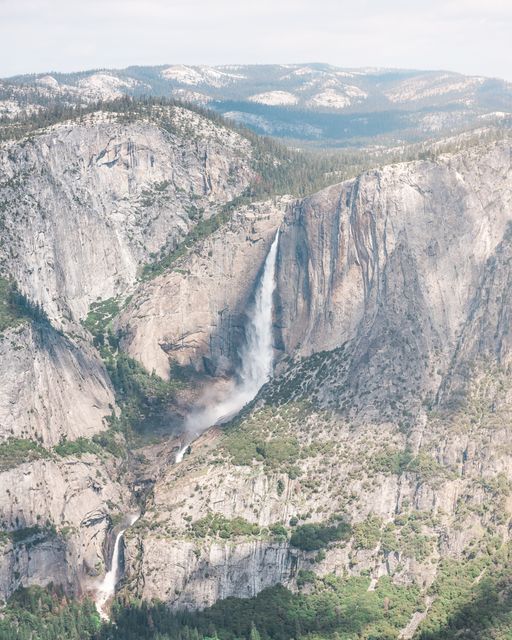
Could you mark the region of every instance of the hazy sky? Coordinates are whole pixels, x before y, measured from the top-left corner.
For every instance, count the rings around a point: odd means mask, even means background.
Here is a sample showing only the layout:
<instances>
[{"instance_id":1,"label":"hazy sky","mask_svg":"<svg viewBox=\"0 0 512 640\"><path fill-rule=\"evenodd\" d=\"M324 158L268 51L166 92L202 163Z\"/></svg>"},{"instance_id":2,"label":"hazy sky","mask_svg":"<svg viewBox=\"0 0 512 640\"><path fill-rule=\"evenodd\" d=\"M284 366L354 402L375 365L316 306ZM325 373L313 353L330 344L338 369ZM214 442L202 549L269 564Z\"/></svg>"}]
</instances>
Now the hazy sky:
<instances>
[{"instance_id":1,"label":"hazy sky","mask_svg":"<svg viewBox=\"0 0 512 640\"><path fill-rule=\"evenodd\" d=\"M23 73L54 70L67 71L103 67L173 63L197 64L325 62L343 66L379 66L450 70L512 79L512 0L165 0L0 0L0 77Z\"/></svg>"}]
</instances>

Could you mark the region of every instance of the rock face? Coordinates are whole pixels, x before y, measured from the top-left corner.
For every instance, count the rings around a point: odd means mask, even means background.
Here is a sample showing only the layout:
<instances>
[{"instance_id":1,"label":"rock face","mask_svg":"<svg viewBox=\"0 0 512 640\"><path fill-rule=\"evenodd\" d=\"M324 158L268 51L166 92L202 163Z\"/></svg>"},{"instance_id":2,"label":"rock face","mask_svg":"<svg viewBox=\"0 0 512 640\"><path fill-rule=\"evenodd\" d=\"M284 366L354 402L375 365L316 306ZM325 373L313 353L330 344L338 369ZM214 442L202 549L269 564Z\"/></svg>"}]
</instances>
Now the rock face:
<instances>
[{"instance_id":1,"label":"rock face","mask_svg":"<svg viewBox=\"0 0 512 640\"><path fill-rule=\"evenodd\" d=\"M253 177L251 144L243 136L190 110L176 107L160 110L154 118L99 112L76 121L61 123L20 142L7 142L0 145L0 275L13 280L32 305L38 305L49 320L20 319L0 333L0 522L2 527L0 569L0 598L7 598L19 585L60 583L76 594L93 587L110 561L113 522L134 509L125 462L90 441L92 437L108 429L107 417L118 411L112 385L100 356L80 323L94 302L132 291L142 265L171 251L197 225L205 222L245 189ZM8 298L0 300L1 314L10 305ZM64 445L78 440L77 453Z\"/></svg>"},{"instance_id":2,"label":"rock face","mask_svg":"<svg viewBox=\"0 0 512 640\"><path fill-rule=\"evenodd\" d=\"M129 557L139 556L128 587L146 598L162 592L171 606L204 607L219 596L240 593L239 579L246 580L248 594L254 595L262 586L281 582L293 587L297 569L312 569L318 573L390 575L394 581L426 588L435 580L439 559L448 556L458 560L493 534L508 541L511 512L512 461L508 446L512 381L509 368L510 234L512 185L510 144L500 143L427 162L386 167L287 206L281 228L277 270L277 290L274 326L277 351L295 360L280 359L278 378L265 390L258 403L230 427L198 441L180 466L167 470L157 482L146 512L128 543ZM315 553L291 548L277 561L276 549L282 549L276 524L291 532L296 523L325 525L342 516L352 524L349 538L328 548L325 557L315 561ZM265 582L254 584L242 573L249 565L251 575L261 572ZM185 336L196 320L188 316L178 325ZM237 517L257 529L239 529ZM244 568L232 548L247 556ZM161 557L168 558L164 568L158 568ZM220 529L207 525L212 516Z\"/></svg>"},{"instance_id":3,"label":"rock face","mask_svg":"<svg viewBox=\"0 0 512 640\"><path fill-rule=\"evenodd\" d=\"M486 261L492 257L510 222L512 173L509 144L493 146L484 153L480 149L441 159L435 163L413 163L386 167L339 186L334 186L297 204L285 219L281 235L278 280L279 301L278 320L283 349L289 355L308 355L317 351L331 350L350 340L353 350L349 384L380 385L383 377L375 376L375 369L386 370L391 392L396 390L393 378L401 375L410 376L413 368L422 377L421 384L428 386L430 376L434 387L439 381L428 373L430 367L447 369L459 331L467 321L474 293L478 289ZM403 359L394 373L391 363L398 358L401 350ZM368 358L371 369L365 373Z\"/></svg>"},{"instance_id":4,"label":"rock face","mask_svg":"<svg viewBox=\"0 0 512 640\"><path fill-rule=\"evenodd\" d=\"M403 145L404 140L419 140L496 121L505 121L512 111L512 84L506 81L447 72L386 69L351 69L316 63L312 64L211 66L204 65L194 66L178 64L165 67L142 67L102 71L92 70L63 76L40 74L0 80L0 112L11 118L26 110L37 113L56 102L87 104L94 100L115 98L128 94L168 96L220 110L226 117L250 127L262 134L288 138L331 148L337 144L344 147L351 142L358 145L366 138L373 147L376 135L380 145Z\"/></svg>"},{"instance_id":5,"label":"rock face","mask_svg":"<svg viewBox=\"0 0 512 640\"><path fill-rule=\"evenodd\" d=\"M73 440L79 437L89 437L105 429L104 417L111 413L115 401L110 381L98 354L84 337L71 338L58 333L50 327L27 323L1 334L0 339L0 359L3 364L0 374L0 418L2 426L0 441L10 437L34 439L46 446L56 446L62 438Z\"/></svg>"},{"instance_id":6,"label":"rock face","mask_svg":"<svg viewBox=\"0 0 512 640\"><path fill-rule=\"evenodd\" d=\"M238 362L238 350L242 343L247 309L270 245L280 223L289 199L283 198L276 202L266 201L246 207L235 213L228 224L205 240L198 249L177 264L175 269L140 287L122 313L117 324L123 336L122 348L150 371L155 370L158 375L165 378L169 376L169 361L183 365L193 365L197 370L216 375L231 373Z\"/></svg>"},{"instance_id":7,"label":"rock face","mask_svg":"<svg viewBox=\"0 0 512 640\"><path fill-rule=\"evenodd\" d=\"M191 609L204 608L226 597L253 597L263 589L276 584L276 575L284 584L290 584L297 572L297 554L290 550L287 544L265 543L258 541L240 541L236 544L228 543L213 543L200 548L193 542L181 541L176 544L163 545L151 537L142 543L143 562L141 566L128 567L128 572L142 571L144 575L155 575L157 580L146 580L140 595L148 599L164 599L172 608L179 609L187 608Z\"/></svg>"},{"instance_id":8,"label":"rock face","mask_svg":"<svg viewBox=\"0 0 512 640\"><path fill-rule=\"evenodd\" d=\"M211 217L217 207L241 194L253 175L250 165L251 147L246 139L190 111L176 108L168 116L168 131L152 122L139 119L126 123L114 114L94 113L82 125L74 122L57 125L49 131L20 143L6 143L0 150L0 195L3 219L1 261L31 300L40 304L56 324L61 323L67 318L80 319L86 315L91 302L121 294L134 283L139 265L161 250L170 251L200 219Z\"/></svg>"},{"instance_id":9,"label":"rock face","mask_svg":"<svg viewBox=\"0 0 512 640\"><path fill-rule=\"evenodd\" d=\"M83 123L62 124L24 143L0 147L2 211L2 273L14 277L20 289L49 315L49 322L27 320L5 329L1 337L0 517L1 528L0 596L7 597L17 586L55 580L77 594L93 587L108 565L114 524L135 507L131 487L138 486L142 516L126 534L126 589L144 598L162 597L171 607L203 607L229 595L250 595L280 582L294 588L300 568L324 574L390 576L394 582L427 588L435 579L441 556L461 559L493 536L508 541L512 502L510 334L512 182L510 141L479 146L432 161L387 166L298 201L285 197L237 208L223 226L208 235L207 220L245 190L253 175L250 143L244 137L186 109L174 108L166 130L149 120L120 121L119 115L95 115ZM179 465L164 464L175 457L174 442L154 445L151 458L140 452L124 461L89 440L107 428L107 416L119 410L107 373L94 339L79 324L95 301L118 296L124 304L111 325L113 344L164 379L174 364L194 368L192 396L207 379L222 385L238 369L247 315L264 261L279 227L280 235L276 267L273 328L277 375L229 426L204 433ZM152 280L136 279L145 261L168 255L200 223L202 240L192 243ZM336 531L337 538L323 549L304 543L303 524ZM81 456L66 449L66 439L86 447Z\"/></svg>"},{"instance_id":10,"label":"rock face","mask_svg":"<svg viewBox=\"0 0 512 640\"><path fill-rule=\"evenodd\" d=\"M78 594L93 587L95 578L105 570L104 547L109 534L111 515L126 513L130 508L130 495L126 488L112 480L116 471L113 461L88 454L78 459L71 457L62 459L54 456L20 465L1 473L0 510L2 526L9 536L3 544L0 557L0 593L2 598L8 597L17 587L32 584L62 583L69 591Z\"/></svg>"}]
</instances>

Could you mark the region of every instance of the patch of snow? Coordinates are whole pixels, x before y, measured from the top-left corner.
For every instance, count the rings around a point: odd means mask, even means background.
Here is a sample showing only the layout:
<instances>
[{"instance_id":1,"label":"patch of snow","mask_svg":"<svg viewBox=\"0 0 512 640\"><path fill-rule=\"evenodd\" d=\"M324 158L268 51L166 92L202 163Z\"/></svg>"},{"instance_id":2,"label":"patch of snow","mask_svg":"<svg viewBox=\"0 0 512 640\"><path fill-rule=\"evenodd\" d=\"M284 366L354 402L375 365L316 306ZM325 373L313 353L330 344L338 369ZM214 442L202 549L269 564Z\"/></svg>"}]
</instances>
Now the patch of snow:
<instances>
[{"instance_id":1,"label":"patch of snow","mask_svg":"<svg viewBox=\"0 0 512 640\"><path fill-rule=\"evenodd\" d=\"M292 105L297 104L298 100L296 96L290 92L277 90L261 93L252 96L248 99L253 102L269 105Z\"/></svg>"},{"instance_id":2,"label":"patch of snow","mask_svg":"<svg viewBox=\"0 0 512 640\"><path fill-rule=\"evenodd\" d=\"M177 88L172 91L172 96L176 98L184 101L191 102L199 104L206 104L212 100L211 97L199 92L186 89L182 88Z\"/></svg>"},{"instance_id":3,"label":"patch of snow","mask_svg":"<svg viewBox=\"0 0 512 640\"><path fill-rule=\"evenodd\" d=\"M481 77L459 77L449 74L441 74L443 75L414 78L403 81L391 89L384 92L390 101L394 103L412 101L417 101L432 97L441 96L452 93L459 93L474 89L483 83L485 79Z\"/></svg>"},{"instance_id":4,"label":"patch of snow","mask_svg":"<svg viewBox=\"0 0 512 640\"><path fill-rule=\"evenodd\" d=\"M337 92L335 89L327 89L314 95L309 101L309 105L314 107L317 106L338 109L349 107L352 101L350 97L346 94Z\"/></svg>"},{"instance_id":5,"label":"patch of snow","mask_svg":"<svg viewBox=\"0 0 512 640\"><path fill-rule=\"evenodd\" d=\"M134 79L125 79L105 73L97 73L80 80L78 83L79 90L89 97L101 99L109 99L121 97L124 93L121 89L127 89L132 88L138 84Z\"/></svg>"},{"instance_id":6,"label":"patch of snow","mask_svg":"<svg viewBox=\"0 0 512 640\"><path fill-rule=\"evenodd\" d=\"M218 68L206 66L206 65L195 67L184 65L173 65L165 69L161 72L162 76L166 79L193 86L203 84L208 84L216 88L219 88L236 81L245 79L245 76L238 74L228 73Z\"/></svg>"}]
</instances>

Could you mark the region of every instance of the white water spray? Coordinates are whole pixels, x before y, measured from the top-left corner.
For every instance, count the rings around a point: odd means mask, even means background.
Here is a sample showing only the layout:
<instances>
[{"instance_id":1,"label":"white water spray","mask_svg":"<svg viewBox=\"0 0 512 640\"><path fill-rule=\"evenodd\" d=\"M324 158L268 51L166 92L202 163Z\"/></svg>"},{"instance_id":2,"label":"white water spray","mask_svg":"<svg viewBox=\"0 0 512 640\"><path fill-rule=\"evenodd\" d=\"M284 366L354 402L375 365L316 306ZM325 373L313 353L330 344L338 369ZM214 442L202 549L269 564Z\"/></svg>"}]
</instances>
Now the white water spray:
<instances>
[{"instance_id":1,"label":"white water spray","mask_svg":"<svg viewBox=\"0 0 512 640\"><path fill-rule=\"evenodd\" d=\"M225 422L236 414L255 397L260 389L270 378L273 368L273 342L272 326L273 296L275 288L275 271L279 234L278 230L265 261L261 279L258 286L246 329L246 340L240 354L241 366L239 373L239 382L231 384L230 388L221 397L209 402L203 400L204 408L192 412L186 420L185 431L187 442L175 456L176 463L181 462L190 442L211 426Z\"/></svg>"},{"instance_id":2,"label":"white water spray","mask_svg":"<svg viewBox=\"0 0 512 640\"><path fill-rule=\"evenodd\" d=\"M127 528L135 523L139 516L138 513L130 517L125 527L118 532L114 545L110 570L105 575L103 580L96 593L96 605L101 618L105 620L109 619L107 608L107 604L114 594L117 583L120 577L119 572L121 544L122 538Z\"/></svg>"}]
</instances>

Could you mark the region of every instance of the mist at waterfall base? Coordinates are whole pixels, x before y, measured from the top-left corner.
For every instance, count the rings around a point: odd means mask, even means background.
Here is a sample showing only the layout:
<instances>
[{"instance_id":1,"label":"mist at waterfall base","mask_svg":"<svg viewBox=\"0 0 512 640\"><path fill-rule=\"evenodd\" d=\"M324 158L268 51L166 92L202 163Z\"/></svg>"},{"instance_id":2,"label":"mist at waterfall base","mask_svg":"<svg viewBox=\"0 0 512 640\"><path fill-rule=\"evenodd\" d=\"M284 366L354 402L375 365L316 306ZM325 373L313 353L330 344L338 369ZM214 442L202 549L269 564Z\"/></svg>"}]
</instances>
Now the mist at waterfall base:
<instances>
[{"instance_id":1,"label":"mist at waterfall base","mask_svg":"<svg viewBox=\"0 0 512 640\"><path fill-rule=\"evenodd\" d=\"M185 422L185 444L176 455L176 462L181 462L190 442L211 426L225 422L235 415L256 396L261 387L269 380L273 370L273 336L272 332L273 298L275 287L275 269L279 236L278 230L265 261L263 271L255 295L254 303L249 314L245 333L246 339L240 354L241 367L238 373L238 380L230 382L220 397L210 396L206 393L201 402L201 406L191 412Z\"/></svg>"},{"instance_id":2,"label":"mist at waterfall base","mask_svg":"<svg viewBox=\"0 0 512 640\"><path fill-rule=\"evenodd\" d=\"M112 555L111 569L105 575L101 585L97 588L95 600L96 606L101 618L105 620L109 619L107 606L109 601L114 595L116 586L120 576L120 569L121 544L124 533L128 527L134 524L139 517L139 514L133 514L128 519L125 525L117 534Z\"/></svg>"}]
</instances>

